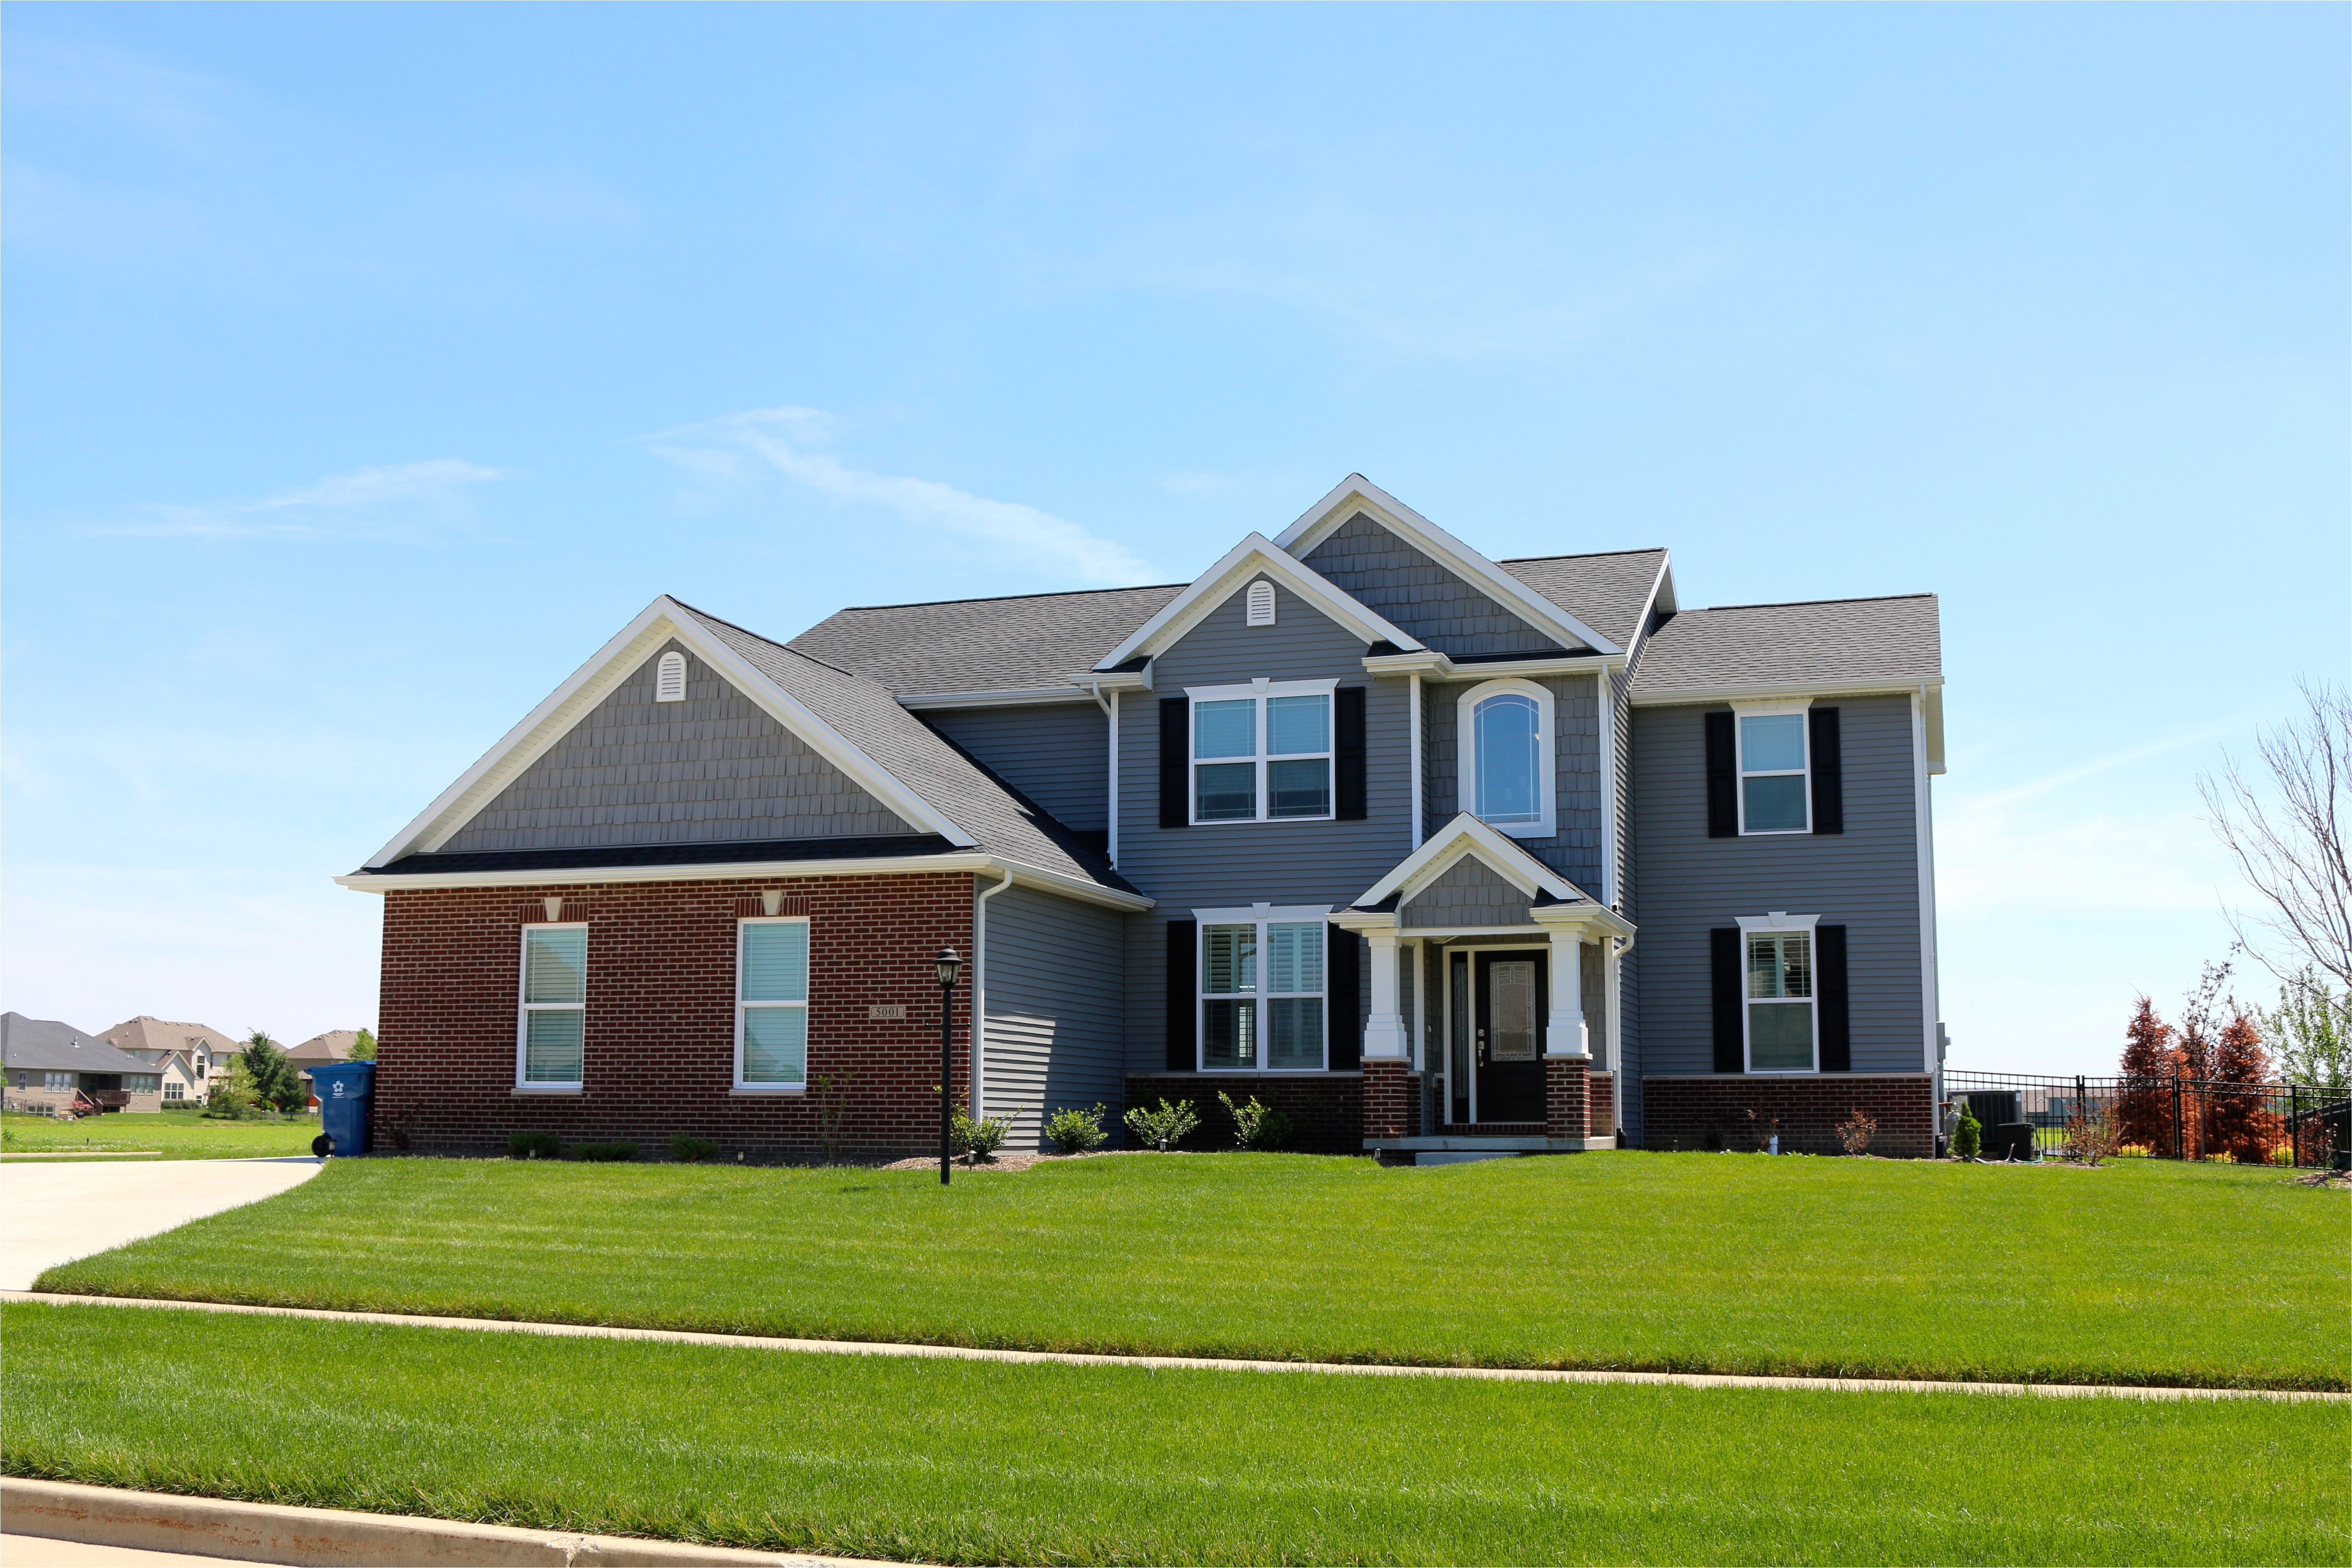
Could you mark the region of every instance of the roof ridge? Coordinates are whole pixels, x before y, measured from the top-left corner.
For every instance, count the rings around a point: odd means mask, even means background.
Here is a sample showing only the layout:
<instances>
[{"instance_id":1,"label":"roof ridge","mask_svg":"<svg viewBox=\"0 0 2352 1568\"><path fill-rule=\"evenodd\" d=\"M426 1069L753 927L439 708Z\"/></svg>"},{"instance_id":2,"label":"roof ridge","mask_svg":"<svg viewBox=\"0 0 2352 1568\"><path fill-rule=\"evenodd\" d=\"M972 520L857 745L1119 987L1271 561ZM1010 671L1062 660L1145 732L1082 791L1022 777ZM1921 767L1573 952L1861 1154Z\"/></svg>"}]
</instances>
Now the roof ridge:
<instances>
[{"instance_id":1,"label":"roof ridge","mask_svg":"<svg viewBox=\"0 0 2352 1568\"><path fill-rule=\"evenodd\" d=\"M1802 601L1763 602L1752 604L1701 606L1675 613L1686 614L1759 608L1795 607L1813 605L1853 604L1912 599L1931 599L1937 596L1934 591L1921 591L1913 593L1829 598Z\"/></svg>"},{"instance_id":2,"label":"roof ridge","mask_svg":"<svg viewBox=\"0 0 2352 1568\"><path fill-rule=\"evenodd\" d=\"M932 607L953 605L997 603L1047 597L1071 597L1094 595L1134 592L1166 587L1181 589L1191 584L1181 583L1139 584L1092 589L1044 591L1029 594L980 596L958 599L907 602L896 604L844 606L832 613L835 616L850 613L904 608Z\"/></svg>"},{"instance_id":3,"label":"roof ridge","mask_svg":"<svg viewBox=\"0 0 2352 1568\"><path fill-rule=\"evenodd\" d=\"M1586 552L1532 557L1496 558L1495 564L1501 565L1552 561L1588 559L1608 556L1650 553L1667 553L1670 546L1651 546L1609 551Z\"/></svg>"},{"instance_id":4,"label":"roof ridge","mask_svg":"<svg viewBox=\"0 0 2352 1568\"><path fill-rule=\"evenodd\" d=\"M785 652L812 664L854 680L861 680L877 685L871 679L840 668L785 643L780 642L677 599L672 595L673 602L701 618L739 632L779 651Z\"/></svg>"}]
</instances>

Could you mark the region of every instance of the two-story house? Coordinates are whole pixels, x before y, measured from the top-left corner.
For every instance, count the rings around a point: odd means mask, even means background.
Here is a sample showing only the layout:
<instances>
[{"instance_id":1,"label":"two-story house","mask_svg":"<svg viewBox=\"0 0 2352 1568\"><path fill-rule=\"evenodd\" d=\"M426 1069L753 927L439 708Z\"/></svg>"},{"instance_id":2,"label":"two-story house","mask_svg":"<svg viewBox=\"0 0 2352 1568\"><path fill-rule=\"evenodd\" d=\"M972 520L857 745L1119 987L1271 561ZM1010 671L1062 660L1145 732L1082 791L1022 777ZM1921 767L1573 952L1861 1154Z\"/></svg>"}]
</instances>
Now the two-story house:
<instances>
[{"instance_id":1,"label":"two-story house","mask_svg":"<svg viewBox=\"0 0 2352 1568\"><path fill-rule=\"evenodd\" d=\"M930 960L944 946L970 959L952 1005L956 1092L1033 1148L1055 1108L1192 1097L1254 1094L1289 1111L1307 1148L1428 1161L1612 1146L1833 1148L1832 1125L1857 1108L1875 1117L1884 1152L1932 1148L1938 1040L1929 783L1942 757L1937 607L1932 595L1681 610L1664 549L1494 562L1354 475L1273 539L1253 533L1191 584L845 610L783 644L658 598L343 884L386 897L377 1114L417 1149L488 1149L523 1126L599 1139L692 1132L761 1156L924 1148L935 1135L940 998Z\"/></svg>"}]
</instances>

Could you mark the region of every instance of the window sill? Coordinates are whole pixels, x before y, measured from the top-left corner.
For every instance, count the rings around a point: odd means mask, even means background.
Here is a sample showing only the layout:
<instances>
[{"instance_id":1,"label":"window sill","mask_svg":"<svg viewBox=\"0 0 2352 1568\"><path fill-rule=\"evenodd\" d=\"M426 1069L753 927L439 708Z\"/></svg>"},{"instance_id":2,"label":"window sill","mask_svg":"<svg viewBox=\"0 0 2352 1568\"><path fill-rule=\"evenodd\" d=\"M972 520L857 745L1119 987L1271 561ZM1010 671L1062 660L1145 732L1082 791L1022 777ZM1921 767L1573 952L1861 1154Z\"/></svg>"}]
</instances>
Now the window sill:
<instances>
[{"instance_id":1,"label":"window sill","mask_svg":"<svg viewBox=\"0 0 2352 1568\"><path fill-rule=\"evenodd\" d=\"M742 1098L761 1099L799 1097L806 1093L804 1085L751 1086L738 1085L729 1090L729 1098Z\"/></svg>"},{"instance_id":2,"label":"window sill","mask_svg":"<svg viewBox=\"0 0 2352 1568\"><path fill-rule=\"evenodd\" d=\"M580 1085L553 1085L531 1084L528 1085L516 1085L509 1092L516 1096L558 1096L584 1097L584 1088Z\"/></svg>"}]
</instances>

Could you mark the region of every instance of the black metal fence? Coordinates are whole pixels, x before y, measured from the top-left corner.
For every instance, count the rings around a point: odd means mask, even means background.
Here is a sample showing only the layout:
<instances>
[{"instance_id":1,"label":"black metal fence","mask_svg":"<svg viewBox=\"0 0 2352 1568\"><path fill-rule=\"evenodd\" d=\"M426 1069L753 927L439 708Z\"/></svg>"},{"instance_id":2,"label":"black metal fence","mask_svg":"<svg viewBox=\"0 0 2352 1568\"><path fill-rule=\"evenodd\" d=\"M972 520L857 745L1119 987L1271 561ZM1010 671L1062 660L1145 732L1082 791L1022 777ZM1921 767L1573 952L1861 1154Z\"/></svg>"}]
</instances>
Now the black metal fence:
<instances>
[{"instance_id":1,"label":"black metal fence","mask_svg":"<svg viewBox=\"0 0 2352 1568\"><path fill-rule=\"evenodd\" d=\"M2352 1090L2289 1084L2248 1084L2177 1078L2063 1078L1946 1069L1945 1098L1967 1104L1986 1129L2022 1123L2031 1127L2036 1152L2055 1153L2068 1142L2068 1123L2079 1113L2090 1120L2111 1114L2121 1134L2121 1155L2305 1167L2352 1164Z\"/></svg>"}]
</instances>

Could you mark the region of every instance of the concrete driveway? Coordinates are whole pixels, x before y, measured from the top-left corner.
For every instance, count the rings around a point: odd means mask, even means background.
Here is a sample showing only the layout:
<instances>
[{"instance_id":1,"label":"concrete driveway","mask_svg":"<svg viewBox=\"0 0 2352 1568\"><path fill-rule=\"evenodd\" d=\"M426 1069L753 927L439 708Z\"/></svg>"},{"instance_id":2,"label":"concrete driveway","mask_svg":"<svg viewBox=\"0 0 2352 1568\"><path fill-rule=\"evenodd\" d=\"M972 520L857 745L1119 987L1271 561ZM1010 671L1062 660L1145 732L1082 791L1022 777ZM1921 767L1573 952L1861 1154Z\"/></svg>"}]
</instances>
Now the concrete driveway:
<instances>
[{"instance_id":1,"label":"concrete driveway","mask_svg":"<svg viewBox=\"0 0 2352 1568\"><path fill-rule=\"evenodd\" d=\"M42 1271L205 1216L273 1196L315 1176L324 1162L304 1157L249 1160L9 1163L0 1168L0 1289L28 1290Z\"/></svg>"}]
</instances>

